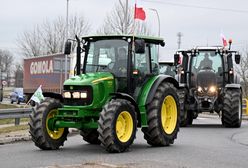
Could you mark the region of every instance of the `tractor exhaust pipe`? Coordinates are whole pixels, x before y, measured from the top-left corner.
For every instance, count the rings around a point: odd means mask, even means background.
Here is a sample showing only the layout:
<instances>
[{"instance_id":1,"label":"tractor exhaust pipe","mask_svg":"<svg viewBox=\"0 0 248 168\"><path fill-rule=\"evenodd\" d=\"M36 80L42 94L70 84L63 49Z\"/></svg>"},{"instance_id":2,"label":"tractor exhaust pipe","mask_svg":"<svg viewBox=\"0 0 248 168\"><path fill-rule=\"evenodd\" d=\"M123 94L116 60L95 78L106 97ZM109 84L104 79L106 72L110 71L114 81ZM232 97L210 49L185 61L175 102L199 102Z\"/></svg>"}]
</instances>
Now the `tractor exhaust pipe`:
<instances>
[{"instance_id":1,"label":"tractor exhaust pipe","mask_svg":"<svg viewBox=\"0 0 248 168\"><path fill-rule=\"evenodd\" d=\"M76 52L77 50L76 55L77 59L76 64L76 75L80 75L81 73L81 51L80 40L77 35L75 36L77 43L77 47Z\"/></svg>"}]
</instances>

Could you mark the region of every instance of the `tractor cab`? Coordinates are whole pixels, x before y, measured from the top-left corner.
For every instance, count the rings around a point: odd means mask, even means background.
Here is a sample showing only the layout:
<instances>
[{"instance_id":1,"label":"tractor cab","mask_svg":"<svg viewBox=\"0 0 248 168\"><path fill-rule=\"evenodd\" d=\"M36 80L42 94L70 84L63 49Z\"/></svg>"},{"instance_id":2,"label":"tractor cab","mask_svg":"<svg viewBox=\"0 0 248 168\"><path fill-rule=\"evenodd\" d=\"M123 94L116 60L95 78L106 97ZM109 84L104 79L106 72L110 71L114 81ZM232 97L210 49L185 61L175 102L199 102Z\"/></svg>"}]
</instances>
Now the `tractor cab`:
<instances>
[{"instance_id":1,"label":"tractor cab","mask_svg":"<svg viewBox=\"0 0 248 168\"><path fill-rule=\"evenodd\" d=\"M132 41L134 37L130 36L92 36L90 37L83 37L81 40L82 46L81 50L85 51L84 52L84 65L77 65L77 67L80 66L80 72L77 72L78 76L79 74L85 75L89 74L95 78L101 78L102 81L102 75L107 79L113 78L115 83L114 92L125 93L134 96L136 89L141 87L147 79L152 75L159 75L158 62L158 56L157 51L158 45L164 45L163 40L143 39L135 37L134 46ZM66 48L70 49L70 42L68 42ZM69 50L65 52L68 54L71 52ZM65 82L66 86L70 80Z\"/></svg>"},{"instance_id":2,"label":"tractor cab","mask_svg":"<svg viewBox=\"0 0 248 168\"><path fill-rule=\"evenodd\" d=\"M206 51L202 50L192 56L189 69L188 70L192 73L188 77L189 86L194 90L197 90L200 94L206 92L209 94L213 94L216 93L218 87L220 89L223 84L224 78L223 80L224 75L223 74L224 70L223 61L224 61L222 56L214 51L208 50L210 51Z\"/></svg>"}]
</instances>

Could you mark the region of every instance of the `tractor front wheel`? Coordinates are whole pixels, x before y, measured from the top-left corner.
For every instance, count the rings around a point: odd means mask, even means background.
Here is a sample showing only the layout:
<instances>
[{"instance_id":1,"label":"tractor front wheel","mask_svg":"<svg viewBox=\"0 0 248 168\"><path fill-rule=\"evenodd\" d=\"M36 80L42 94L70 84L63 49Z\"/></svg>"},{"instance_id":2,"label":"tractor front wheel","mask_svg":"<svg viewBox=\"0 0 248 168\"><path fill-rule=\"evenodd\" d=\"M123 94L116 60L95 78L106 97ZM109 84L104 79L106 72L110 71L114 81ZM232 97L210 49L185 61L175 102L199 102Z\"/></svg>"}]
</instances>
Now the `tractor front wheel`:
<instances>
[{"instance_id":1,"label":"tractor front wheel","mask_svg":"<svg viewBox=\"0 0 248 168\"><path fill-rule=\"evenodd\" d=\"M30 133L33 141L38 148L45 150L50 150L57 149L61 146L63 146L64 142L67 138L68 130L68 128L60 128L56 130L50 130L48 126L48 121L54 117L58 112L58 110L57 109L62 107L62 105L59 100L58 100L51 98L46 98L42 103L36 106L30 116L29 127L30 125Z\"/></svg>"},{"instance_id":2,"label":"tractor front wheel","mask_svg":"<svg viewBox=\"0 0 248 168\"><path fill-rule=\"evenodd\" d=\"M179 102L177 94L176 89L172 84L165 82L164 82L159 85L157 89L154 97L150 104L149 103L147 107L148 123L148 127L141 128L144 133L144 137L147 141L147 143L153 146L167 146L174 143L174 141L177 137L177 134L179 130L179 110L180 112Z\"/></svg>"},{"instance_id":3,"label":"tractor front wheel","mask_svg":"<svg viewBox=\"0 0 248 168\"><path fill-rule=\"evenodd\" d=\"M99 126L98 127L99 139L106 150L107 151L113 153L118 153L126 151L133 142L135 138L136 133L137 125L136 113L134 107L129 101L121 99L113 99L108 103L106 104L100 114L100 117L98 122Z\"/></svg>"},{"instance_id":4,"label":"tractor front wheel","mask_svg":"<svg viewBox=\"0 0 248 168\"><path fill-rule=\"evenodd\" d=\"M241 91L237 89L228 89L225 94L224 99L222 114L222 125L224 125L226 127L238 128L241 126L242 118L242 104Z\"/></svg>"}]
</instances>

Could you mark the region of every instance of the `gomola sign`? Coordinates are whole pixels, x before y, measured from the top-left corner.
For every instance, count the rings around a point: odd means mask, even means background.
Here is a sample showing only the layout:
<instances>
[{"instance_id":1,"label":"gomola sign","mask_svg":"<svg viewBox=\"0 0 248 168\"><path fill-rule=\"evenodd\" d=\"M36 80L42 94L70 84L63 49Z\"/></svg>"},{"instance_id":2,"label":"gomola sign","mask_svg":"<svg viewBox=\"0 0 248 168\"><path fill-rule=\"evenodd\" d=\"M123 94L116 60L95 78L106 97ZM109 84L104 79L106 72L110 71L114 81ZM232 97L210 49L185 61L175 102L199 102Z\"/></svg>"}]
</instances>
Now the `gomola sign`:
<instances>
[{"instance_id":1,"label":"gomola sign","mask_svg":"<svg viewBox=\"0 0 248 168\"><path fill-rule=\"evenodd\" d=\"M49 61L40 61L32 62L30 65L30 73L31 75L40 74L44 74L53 73L53 61L51 60Z\"/></svg>"}]
</instances>

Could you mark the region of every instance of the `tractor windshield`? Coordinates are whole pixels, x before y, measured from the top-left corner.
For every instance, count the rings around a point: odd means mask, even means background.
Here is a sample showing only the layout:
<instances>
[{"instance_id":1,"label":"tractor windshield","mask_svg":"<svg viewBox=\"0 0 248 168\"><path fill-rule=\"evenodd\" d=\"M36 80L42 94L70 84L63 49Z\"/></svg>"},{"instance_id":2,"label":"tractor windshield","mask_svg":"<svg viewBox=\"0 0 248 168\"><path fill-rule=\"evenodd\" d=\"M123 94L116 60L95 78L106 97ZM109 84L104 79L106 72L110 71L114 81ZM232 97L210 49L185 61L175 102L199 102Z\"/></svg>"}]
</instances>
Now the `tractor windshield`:
<instances>
[{"instance_id":1,"label":"tractor windshield","mask_svg":"<svg viewBox=\"0 0 248 168\"><path fill-rule=\"evenodd\" d=\"M221 56L217 53L216 55L215 51L200 51L197 55L192 58L192 72L195 73L200 72L198 71L208 69L212 70L217 73L217 72L222 71L222 61Z\"/></svg>"},{"instance_id":2,"label":"tractor windshield","mask_svg":"<svg viewBox=\"0 0 248 168\"><path fill-rule=\"evenodd\" d=\"M111 39L112 40L101 40L93 42L90 42L89 47L86 66L86 73L91 72L112 72L114 75L119 76L126 76L127 70L126 72L127 66L127 60L128 46L128 42L124 40L114 39L115 40Z\"/></svg>"},{"instance_id":3,"label":"tractor windshield","mask_svg":"<svg viewBox=\"0 0 248 168\"><path fill-rule=\"evenodd\" d=\"M222 58L219 54L214 51L200 51L197 55L192 57L191 66L191 71L192 73L191 78L191 82L194 87L195 83L195 80L198 73L204 71L211 71L215 73L217 78L218 84L219 82L220 84L223 79L223 69Z\"/></svg>"}]
</instances>

